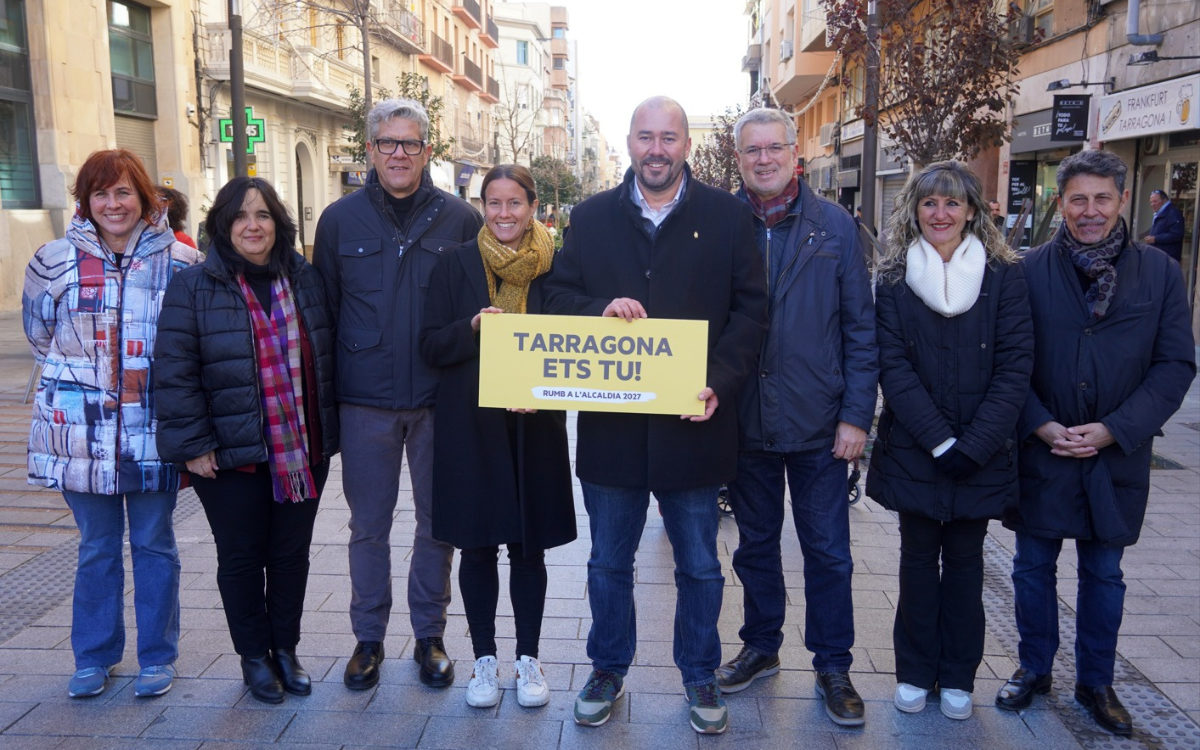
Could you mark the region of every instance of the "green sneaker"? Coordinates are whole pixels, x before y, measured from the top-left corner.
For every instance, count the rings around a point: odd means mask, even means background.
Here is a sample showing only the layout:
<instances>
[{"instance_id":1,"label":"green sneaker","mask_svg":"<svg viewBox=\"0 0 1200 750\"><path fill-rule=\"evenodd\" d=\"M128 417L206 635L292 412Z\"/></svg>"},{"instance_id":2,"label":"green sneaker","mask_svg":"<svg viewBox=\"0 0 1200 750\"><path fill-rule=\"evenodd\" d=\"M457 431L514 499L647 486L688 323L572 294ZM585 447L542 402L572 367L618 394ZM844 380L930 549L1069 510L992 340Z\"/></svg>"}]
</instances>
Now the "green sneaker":
<instances>
[{"instance_id":1,"label":"green sneaker","mask_svg":"<svg viewBox=\"0 0 1200 750\"><path fill-rule=\"evenodd\" d=\"M716 681L695 687L685 687L685 691L689 704L689 719L691 727L697 732L703 734L720 734L725 732L728 726L728 709Z\"/></svg>"},{"instance_id":2,"label":"green sneaker","mask_svg":"<svg viewBox=\"0 0 1200 750\"><path fill-rule=\"evenodd\" d=\"M575 701L574 718L576 723L583 726L600 726L610 718L613 703L624 695L623 678L616 673L602 670L593 670L587 682Z\"/></svg>"}]
</instances>

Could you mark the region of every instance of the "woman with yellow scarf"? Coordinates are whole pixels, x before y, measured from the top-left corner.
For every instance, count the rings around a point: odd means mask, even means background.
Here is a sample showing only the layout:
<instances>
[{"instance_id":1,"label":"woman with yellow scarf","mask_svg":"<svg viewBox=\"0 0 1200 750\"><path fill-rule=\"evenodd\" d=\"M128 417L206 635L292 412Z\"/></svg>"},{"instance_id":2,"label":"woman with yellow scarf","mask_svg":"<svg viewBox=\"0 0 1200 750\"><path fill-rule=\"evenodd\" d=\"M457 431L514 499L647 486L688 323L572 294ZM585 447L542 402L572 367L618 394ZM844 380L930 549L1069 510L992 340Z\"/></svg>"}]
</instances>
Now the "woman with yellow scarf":
<instances>
[{"instance_id":1,"label":"woman with yellow scarf","mask_svg":"<svg viewBox=\"0 0 1200 750\"><path fill-rule=\"evenodd\" d=\"M499 592L498 545L507 545L510 571L509 589L514 611L516 644L514 672L518 703L523 706L544 706L551 696L537 656L547 583L544 550L570 542L577 537L564 412L489 408L478 406L480 318L485 314L536 314L541 312L542 284L554 260L553 237L535 218L538 204L533 178L527 167L499 164L486 174L482 187L486 223L475 240L445 254L432 273L420 341L423 359L442 370L435 415L433 506L433 536L461 550L459 581L476 660L465 700L473 707L492 707L500 701L495 621Z\"/></svg>"}]
</instances>

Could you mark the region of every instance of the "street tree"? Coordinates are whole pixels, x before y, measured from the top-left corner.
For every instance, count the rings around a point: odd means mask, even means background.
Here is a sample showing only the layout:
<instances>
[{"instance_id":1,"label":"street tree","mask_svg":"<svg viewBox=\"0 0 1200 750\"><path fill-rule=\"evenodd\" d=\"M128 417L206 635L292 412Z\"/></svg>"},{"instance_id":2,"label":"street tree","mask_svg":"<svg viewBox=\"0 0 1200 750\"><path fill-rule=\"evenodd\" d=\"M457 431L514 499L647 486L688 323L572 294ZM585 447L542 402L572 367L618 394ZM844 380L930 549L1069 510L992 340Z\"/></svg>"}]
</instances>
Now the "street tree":
<instances>
[{"instance_id":1,"label":"street tree","mask_svg":"<svg viewBox=\"0 0 1200 750\"><path fill-rule=\"evenodd\" d=\"M690 162L693 176L703 183L731 192L737 189L740 184L740 176L738 170L738 157L734 134L734 125L743 113L740 103L734 107L727 107L724 113L716 117L716 129L707 135L699 145L694 145Z\"/></svg>"},{"instance_id":2,"label":"street tree","mask_svg":"<svg viewBox=\"0 0 1200 750\"><path fill-rule=\"evenodd\" d=\"M580 198L580 183L570 166L564 160L546 155L533 158L531 169L539 199L544 203L553 203L555 210L559 210L563 204L575 204Z\"/></svg>"},{"instance_id":3,"label":"street tree","mask_svg":"<svg viewBox=\"0 0 1200 750\"><path fill-rule=\"evenodd\" d=\"M502 85L502 98L496 109L494 118L497 128L499 145L514 163L520 163L522 154L526 155L526 163L532 165L537 145L536 137L544 99L529 83L510 84L507 80Z\"/></svg>"},{"instance_id":4,"label":"street tree","mask_svg":"<svg viewBox=\"0 0 1200 750\"><path fill-rule=\"evenodd\" d=\"M877 111L860 104L843 116L847 119L858 116L897 143L919 167L946 158L970 159L986 148L999 146L1011 139L1006 108L1016 100L1019 52L1010 33L1012 21L1021 14L1016 4L999 5L993 0L930 0L915 4L910 0L875 0L879 22L879 46L880 64ZM842 86L862 87L857 74L864 69L867 49L866 14L867 0L825 0L829 41L843 55Z\"/></svg>"}]
</instances>

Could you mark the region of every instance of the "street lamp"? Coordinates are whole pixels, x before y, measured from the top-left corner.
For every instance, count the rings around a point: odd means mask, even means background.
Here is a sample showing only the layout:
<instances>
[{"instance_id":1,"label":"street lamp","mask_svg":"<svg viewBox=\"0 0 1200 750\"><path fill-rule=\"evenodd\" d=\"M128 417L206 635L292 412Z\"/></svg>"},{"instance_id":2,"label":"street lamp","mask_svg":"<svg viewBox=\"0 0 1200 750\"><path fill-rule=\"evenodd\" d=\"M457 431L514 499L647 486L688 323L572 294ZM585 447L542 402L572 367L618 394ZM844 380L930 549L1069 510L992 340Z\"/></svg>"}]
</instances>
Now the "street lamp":
<instances>
[{"instance_id":1,"label":"street lamp","mask_svg":"<svg viewBox=\"0 0 1200 750\"><path fill-rule=\"evenodd\" d=\"M1164 60L1189 60L1200 59L1200 56L1161 56L1154 50L1139 53L1131 54L1127 65L1134 66L1149 65Z\"/></svg>"},{"instance_id":2,"label":"street lamp","mask_svg":"<svg viewBox=\"0 0 1200 750\"><path fill-rule=\"evenodd\" d=\"M1073 83L1068 79L1062 79L1050 82L1047 86L1046 91L1056 91L1068 89L1074 87L1103 86L1109 88L1115 87L1115 77L1099 82L1083 82Z\"/></svg>"}]
</instances>

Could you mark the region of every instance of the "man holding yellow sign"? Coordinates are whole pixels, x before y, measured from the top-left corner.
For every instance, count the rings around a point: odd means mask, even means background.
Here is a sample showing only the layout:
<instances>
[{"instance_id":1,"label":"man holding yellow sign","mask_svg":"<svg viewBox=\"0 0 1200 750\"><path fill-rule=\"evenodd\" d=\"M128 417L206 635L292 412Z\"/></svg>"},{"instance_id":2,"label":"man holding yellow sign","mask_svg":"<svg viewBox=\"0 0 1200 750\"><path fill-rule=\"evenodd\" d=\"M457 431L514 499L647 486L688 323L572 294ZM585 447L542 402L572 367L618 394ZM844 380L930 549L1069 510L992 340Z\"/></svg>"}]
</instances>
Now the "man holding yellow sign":
<instances>
[{"instance_id":1,"label":"man holding yellow sign","mask_svg":"<svg viewBox=\"0 0 1200 750\"><path fill-rule=\"evenodd\" d=\"M523 328L522 346L539 356L543 379L536 384L551 391L568 391L590 404L579 414L576 471L582 485L592 541L587 577L592 618L587 650L594 669L575 703L575 722L594 727L608 721L637 647L632 568L653 492L674 551L677 588L674 655L688 697L690 725L699 733L722 733L728 726L727 708L713 676L721 657L717 624L724 580L716 552L718 486L735 477L738 447L736 392L752 365L766 326L766 286L749 208L729 194L693 180L685 163L690 147L686 115L676 101L656 96L635 109L627 142L632 164L622 185L586 200L573 211L570 230L545 286L545 313L622 319L625 323L560 331ZM705 373L698 363L661 380L656 372L687 352L682 328L672 331L670 318L708 326L703 349ZM613 400L625 401L625 394L637 394L638 409L671 403L671 414L615 413ZM674 407L677 396L694 402L693 408ZM571 360L573 382L568 382L566 360ZM580 359L587 361L587 377L581 377Z\"/></svg>"}]
</instances>

